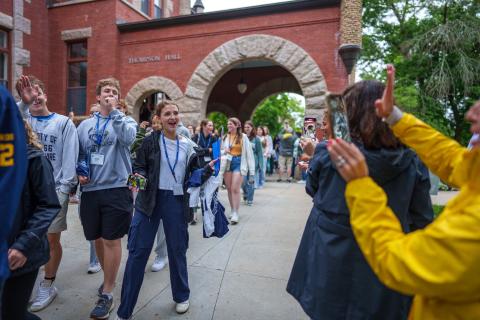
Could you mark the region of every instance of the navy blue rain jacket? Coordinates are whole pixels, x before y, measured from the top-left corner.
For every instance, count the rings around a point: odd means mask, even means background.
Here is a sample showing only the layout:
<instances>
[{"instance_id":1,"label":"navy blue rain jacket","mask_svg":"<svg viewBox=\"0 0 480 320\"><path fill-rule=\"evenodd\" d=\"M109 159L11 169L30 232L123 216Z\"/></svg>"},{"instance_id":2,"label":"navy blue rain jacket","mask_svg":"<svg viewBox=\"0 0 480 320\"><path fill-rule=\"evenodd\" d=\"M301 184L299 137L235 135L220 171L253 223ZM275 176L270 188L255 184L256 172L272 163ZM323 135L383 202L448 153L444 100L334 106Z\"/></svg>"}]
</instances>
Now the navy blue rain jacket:
<instances>
[{"instance_id":1,"label":"navy blue rain jacket","mask_svg":"<svg viewBox=\"0 0 480 320\"><path fill-rule=\"evenodd\" d=\"M49 258L49 247L47 237L47 232L50 225L61 209L56 192L52 166L50 162L44 155L42 150L28 146L28 166L27 177L23 186L23 191L21 195L21 200L13 223L8 242L9 247L20 251L26 256L27 260L24 266L13 271L11 275L12 277L32 272L48 262Z\"/></svg>"},{"instance_id":2,"label":"navy blue rain jacket","mask_svg":"<svg viewBox=\"0 0 480 320\"><path fill-rule=\"evenodd\" d=\"M27 170L27 150L24 126L20 112L11 94L0 84L0 214L1 218L0 229L0 283L9 276L8 259L8 237L16 212L19 203L23 185Z\"/></svg>"},{"instance_id":3,"label":"navy blue rain jacket","mask_svg":"<svg viewBox=\"0 0 480 320\"><path fill-rule=\"evenodd\" d=\"M313 199L313 206L304 231L287 287L287 291L294 296L308 315L313 319L357 319L400 320L407 319L411 302L411 298L389 289L380 282L368 265L357 244L350 226L348 209L344 198L345 182L333 166L325 144L319 144L311 161L305 190ZM388 197L388 204L399 219L405 232L409 232L425 227L434 217L429 193L430 185L428 171L413 151L407 148L367 150L359 146L366 158L370 175L385 191Z\"/></svg>"}]
</instances>

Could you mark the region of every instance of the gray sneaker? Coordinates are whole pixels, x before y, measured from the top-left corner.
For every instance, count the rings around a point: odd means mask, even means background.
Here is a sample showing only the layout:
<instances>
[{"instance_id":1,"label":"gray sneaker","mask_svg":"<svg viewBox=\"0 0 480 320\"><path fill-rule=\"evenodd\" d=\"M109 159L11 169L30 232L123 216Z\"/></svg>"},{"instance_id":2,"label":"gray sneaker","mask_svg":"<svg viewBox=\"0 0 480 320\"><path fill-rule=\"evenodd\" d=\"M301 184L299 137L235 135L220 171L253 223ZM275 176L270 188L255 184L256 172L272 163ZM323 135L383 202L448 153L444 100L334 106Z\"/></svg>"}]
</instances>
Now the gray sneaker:
<instances>
[{"instance_id":1,"label":"gray sneaker","mask_svg":"<svg viewBox=\"0 0 480 320\"><path fill-rule=\"evenodd\" d=\"M52 284L44 280L40 284L37 291L36 296L31 306L30 307L30 311L33 312L37 312L45 308L54 300L57 295L57 291L56 287Z\"/></svg>"},{"instance_id":2,"label":"gray sneaker","mask_svg":"<svg viewBox=\"0 0 480 320\"><path fill-rule=\"evenodd\" d=\"M90 315L90 318L95 319L108 319L111 311L114 309L114 305L113 298L105 294L101 294L103 295L100 295L96 303L95 307L92 311Z\"/></svg>"}]
</instances>

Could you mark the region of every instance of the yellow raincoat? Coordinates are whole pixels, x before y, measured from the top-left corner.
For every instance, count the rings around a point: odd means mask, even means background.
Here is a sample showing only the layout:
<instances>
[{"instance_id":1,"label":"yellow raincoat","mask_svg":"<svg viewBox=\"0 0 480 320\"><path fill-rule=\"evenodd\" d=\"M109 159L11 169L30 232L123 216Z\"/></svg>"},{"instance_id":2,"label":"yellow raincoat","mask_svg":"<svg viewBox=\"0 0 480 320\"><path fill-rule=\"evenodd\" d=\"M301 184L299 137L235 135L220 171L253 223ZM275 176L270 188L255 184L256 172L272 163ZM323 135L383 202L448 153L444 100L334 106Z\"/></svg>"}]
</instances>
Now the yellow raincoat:
<instances>
[{"instance_id":1,"label":"yellow raincoat","mask_svg":"<svg viewBox=\"0 0 480 320\"><path fill-rule=\"evenodd\" d=\"M409 318L417 320L455 319L476 320L480 318L480 150L469 151L454 141L442 135L411 115L405 113L400 121L391 128L401 141L415 150L426 165L444 181L461 188L459 194L448 203L440 217L424 229L408 234L403 234L399 221L387 205L387 198L382 189L369 177L354 180L348 183L345 193L351 216L351 224L357 241L368 262L381 281L389 287L403 293L415 295Z\"/></svg>"}]
</instances>

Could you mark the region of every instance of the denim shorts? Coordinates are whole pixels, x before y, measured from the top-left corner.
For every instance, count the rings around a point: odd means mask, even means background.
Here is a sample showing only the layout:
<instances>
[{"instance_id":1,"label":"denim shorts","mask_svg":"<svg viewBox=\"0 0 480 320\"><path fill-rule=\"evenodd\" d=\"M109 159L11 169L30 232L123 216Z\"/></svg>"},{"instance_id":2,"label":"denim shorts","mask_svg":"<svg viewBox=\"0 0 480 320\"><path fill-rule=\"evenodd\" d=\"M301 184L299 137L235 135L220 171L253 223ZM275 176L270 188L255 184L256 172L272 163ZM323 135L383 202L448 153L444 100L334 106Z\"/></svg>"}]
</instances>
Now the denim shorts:
<instances>
[{"instance_id":1,"label":"denim shorts","mask_svg":"<svg viewBox=\"0 0 480 320\"><path fill-rule=\"evenodd\" d=\"M240 172L241 162L241 156L233 156L231 161L230 163L230 167L228 171L229 172Z\"/></svg>"}]
</instances>

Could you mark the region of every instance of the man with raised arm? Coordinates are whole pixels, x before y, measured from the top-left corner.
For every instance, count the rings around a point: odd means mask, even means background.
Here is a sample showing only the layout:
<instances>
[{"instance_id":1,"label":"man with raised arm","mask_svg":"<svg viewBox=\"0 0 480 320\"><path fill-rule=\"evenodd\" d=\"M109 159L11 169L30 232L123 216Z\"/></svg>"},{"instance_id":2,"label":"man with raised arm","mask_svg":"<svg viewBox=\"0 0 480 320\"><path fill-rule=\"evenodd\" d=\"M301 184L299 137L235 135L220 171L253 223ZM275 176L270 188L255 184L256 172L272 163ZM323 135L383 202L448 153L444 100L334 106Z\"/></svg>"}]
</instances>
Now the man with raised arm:
<instances>
[{"instance_id":1,"label":"man with raised arm","mask_svg":"<svg viewBox=\"0 0 480 320\"><path fill-rule=\"evenodd\" d=\"M47 96L43 82L32 75L27 76L22 75L15 85L21 100L18 104L23 117L31 126L43 146L44 155L52 163L57 195L62 208L48 229L48 238L50 250L50 259L45 266L44 280L40 283L30 310L34 312L44 309L54 300L57 294L57 289L53 284L56 278L63 252L60 240L62 232L67 229L67 215L69 199L69 194L75 189L77 182L76 167L78 152L78 138L75 126L68 117L49 111L47 104Z\"/></svg>"}]
</instances>

